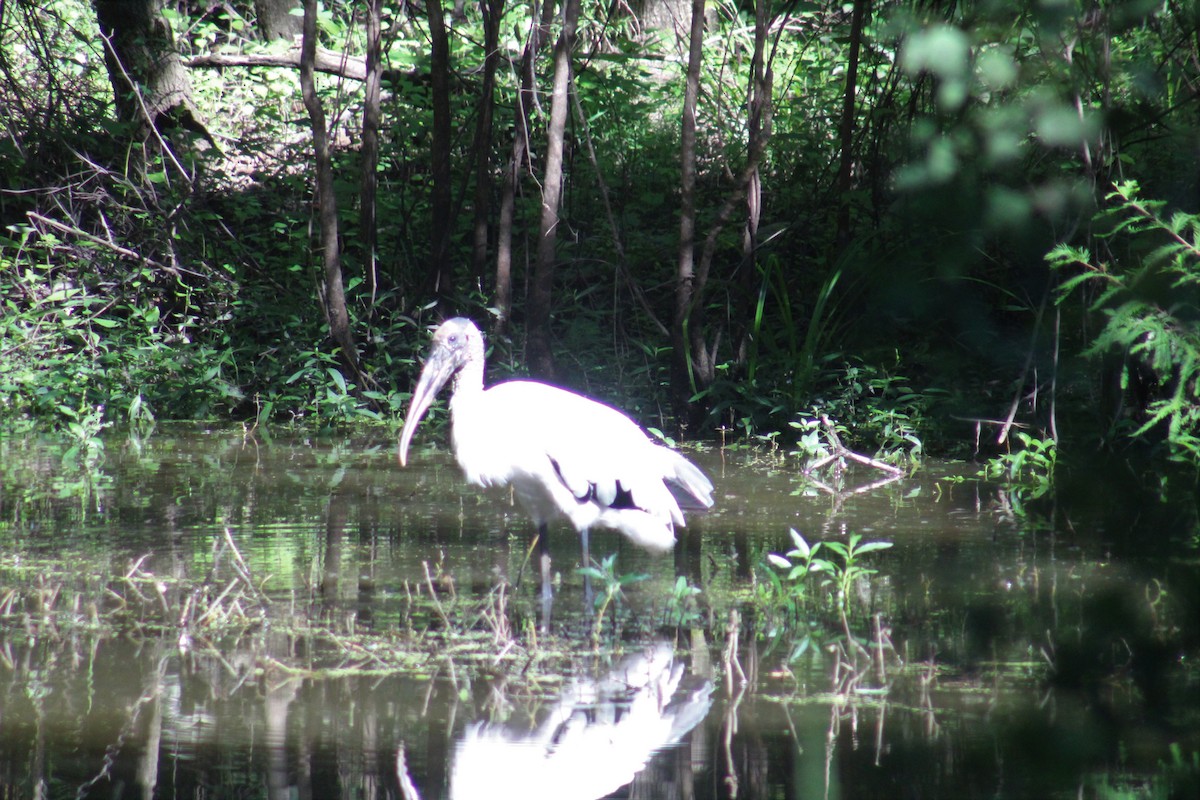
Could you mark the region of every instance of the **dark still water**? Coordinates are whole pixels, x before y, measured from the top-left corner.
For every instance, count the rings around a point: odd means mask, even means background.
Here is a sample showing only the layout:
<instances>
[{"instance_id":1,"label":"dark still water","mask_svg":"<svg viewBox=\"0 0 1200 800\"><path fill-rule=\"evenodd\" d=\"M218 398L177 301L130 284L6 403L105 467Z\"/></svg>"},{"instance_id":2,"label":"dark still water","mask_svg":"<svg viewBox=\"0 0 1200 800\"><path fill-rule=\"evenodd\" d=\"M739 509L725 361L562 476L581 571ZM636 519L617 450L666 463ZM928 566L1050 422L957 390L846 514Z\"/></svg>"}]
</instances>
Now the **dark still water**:
<instances>
[{"instance_id":1,"label":"dark still water","mask_svg":"<svg viewBox=\"0 0 1200 800\"><path fill-rule=\"evenodd\" d=\"M585 589L577 537L563 526L551 531L556 594L548 620L540 604L529 524L507 495L470 490L445 452L418 450L403 470L388 436L314 438L173 426L139 442L115 435L89 453L52 439L0 438L0 797L536 798L1196 797L1200 772L1200 671L1197 667L1200 571L1194 514L1103 496L1091 506L1120 514L1078 514L974 480L975 465L927 464L913 476L856 493L881 478L865 466L822 479L836 494L805 481L796 459L712 448L692 454L717 485L715 510L691 518L672 556L651 556L603 531L591 536L596 572ZM816 548L807 578L774 559L796 548L790 528ZM845 547L872 542L893 545L846 558Z\"/></svg>"}]
</instances>

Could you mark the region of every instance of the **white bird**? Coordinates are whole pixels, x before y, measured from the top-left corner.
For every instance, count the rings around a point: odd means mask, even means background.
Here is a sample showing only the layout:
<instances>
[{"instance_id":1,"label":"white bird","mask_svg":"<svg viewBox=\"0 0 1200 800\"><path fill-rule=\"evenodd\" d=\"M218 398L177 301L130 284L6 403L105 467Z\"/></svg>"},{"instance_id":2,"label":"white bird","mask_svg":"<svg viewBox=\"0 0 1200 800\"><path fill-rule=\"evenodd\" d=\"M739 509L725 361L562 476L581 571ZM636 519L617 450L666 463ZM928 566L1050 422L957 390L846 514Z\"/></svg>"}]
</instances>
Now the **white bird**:
<instances>
[{"instance_id":1,"label":"white bird","mask_svg":"<svg viewBox=\"0 0 1200 800\"><path fill-rule=\"evenodd\" d=\"M454 379L450 405L453 451L468 483L481 487L510 486L537 529L542 560L543 595L549 596L548 521L563 515L581 536L587 566L587 533L592 528L613 529L647 550L664 553L675 545L674 525L684 525L683 509L711 508L713 485L700 469L678 453L659 444L619 410L566 390L530 380L512 380L484 389L484 342L480 330L467 318L451 318L435 331L431 350L412 397L399 444L399 461L405 466L408 448L419 422L446 381Z\"/></svg>"}]
</instances>

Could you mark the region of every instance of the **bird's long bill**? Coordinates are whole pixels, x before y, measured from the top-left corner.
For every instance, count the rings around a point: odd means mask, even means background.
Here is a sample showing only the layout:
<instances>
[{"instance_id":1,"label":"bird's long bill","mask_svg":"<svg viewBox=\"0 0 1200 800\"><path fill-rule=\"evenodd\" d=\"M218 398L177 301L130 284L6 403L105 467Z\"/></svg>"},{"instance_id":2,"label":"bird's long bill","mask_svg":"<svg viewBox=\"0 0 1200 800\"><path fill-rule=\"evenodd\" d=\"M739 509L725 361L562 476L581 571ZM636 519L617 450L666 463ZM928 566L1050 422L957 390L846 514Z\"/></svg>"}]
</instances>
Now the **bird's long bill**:
<instances>
[{"instance_id":1,"label":"bird's long bill","mask_svg":"<svg viewBox=\"0 0 1200 800\"><path fill-rule=\"evenodd\" d=\"M428 359L412 396L399 443L399 460L402 466L406 465L408 448L419 423L440 390L453 373L456 366L446 350L435 349Z\"/></svg>"}]
</instances>

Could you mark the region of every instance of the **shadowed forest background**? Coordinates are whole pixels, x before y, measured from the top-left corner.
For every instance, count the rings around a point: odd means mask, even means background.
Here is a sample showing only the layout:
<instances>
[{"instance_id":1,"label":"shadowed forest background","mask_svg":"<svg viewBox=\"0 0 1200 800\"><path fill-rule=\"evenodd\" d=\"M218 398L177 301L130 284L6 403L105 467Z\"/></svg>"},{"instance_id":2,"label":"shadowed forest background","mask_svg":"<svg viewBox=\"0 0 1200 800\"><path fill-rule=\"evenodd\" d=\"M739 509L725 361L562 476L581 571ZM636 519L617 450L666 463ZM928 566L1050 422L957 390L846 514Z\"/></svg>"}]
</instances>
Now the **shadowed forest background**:
<instances>
[{"instance_id":1,"label":"shadowed forest background","mask_svg":"<svg viewBox=\"0 0 1200 800\"><path fill-rule=\"evenodd\" d=\"M0 302L0 421L6 428L59 427L88 444L105 426L205 417L326 425L400 417L432 322L458 313L478 320L492 343L491 380L527 372L613 402L646 424L694 438L775 442L817 451L833 438L898 463L928 454L998 456L996 472L1048 481L1063 454L1115 453L1117 462L1185 470L1184 493L1194 492L1199 410L1200 5L1193 2L808 2L478 3L112 0L0 1Z\"/></svg>"}]
</instances>

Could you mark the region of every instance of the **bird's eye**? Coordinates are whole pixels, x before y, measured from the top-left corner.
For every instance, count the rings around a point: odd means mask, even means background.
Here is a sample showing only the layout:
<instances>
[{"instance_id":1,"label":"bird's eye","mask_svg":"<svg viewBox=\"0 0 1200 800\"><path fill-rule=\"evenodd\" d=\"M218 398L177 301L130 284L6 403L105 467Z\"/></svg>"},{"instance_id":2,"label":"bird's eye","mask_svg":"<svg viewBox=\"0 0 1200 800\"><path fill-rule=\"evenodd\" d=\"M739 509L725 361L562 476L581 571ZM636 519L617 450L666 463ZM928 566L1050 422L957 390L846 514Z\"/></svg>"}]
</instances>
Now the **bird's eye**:
<instances>
[{"instance_id":1,"label":"bird's eye","mask_svg":"<svg viewBox=\"0 0 1200 800\"><path fill-rule=\"evenodd\" d=\"M456 344L458 340L458 335L456 334L449 335L447 340L449 344Z\"/></svg>"}]
</instances>

